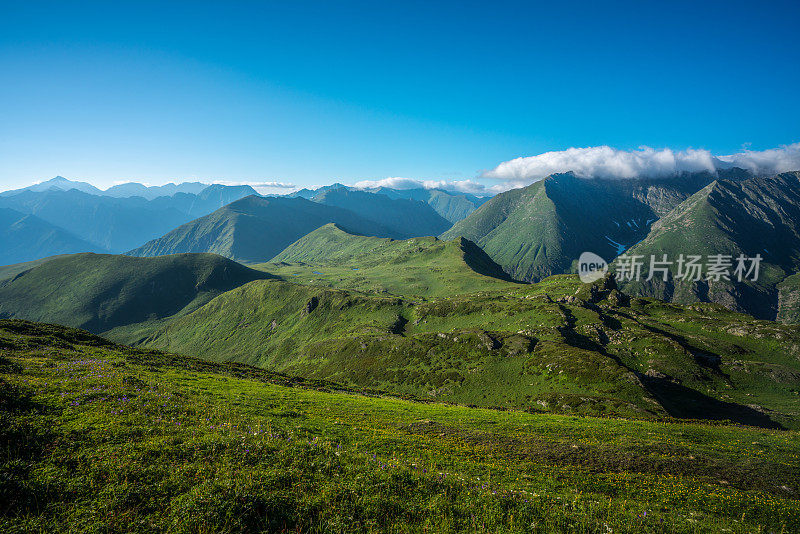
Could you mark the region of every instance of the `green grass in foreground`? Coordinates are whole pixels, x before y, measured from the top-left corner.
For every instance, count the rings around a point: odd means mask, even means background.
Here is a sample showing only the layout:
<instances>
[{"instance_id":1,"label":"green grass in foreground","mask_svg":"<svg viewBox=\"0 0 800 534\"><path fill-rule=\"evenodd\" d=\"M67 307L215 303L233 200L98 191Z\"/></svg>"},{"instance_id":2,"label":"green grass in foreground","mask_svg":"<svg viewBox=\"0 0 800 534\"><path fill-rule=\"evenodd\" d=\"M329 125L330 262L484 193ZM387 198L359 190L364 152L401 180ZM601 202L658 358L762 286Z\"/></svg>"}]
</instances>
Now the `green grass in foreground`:
<instances>
[{"instance_id":1,"label":"green grass in foreground","mask_svg":"<svg viewBox=\"0 0 800 534\"><path fill-rule=\"evenodd\" d=\"M297 380L240 365L226 365L112 345L77 330L17 321L3 321L0 330L0 531L134 532L139 531L202 532L266 531L290 532L797 532L800 528L797 481L800 477L800 443L797 432L690 423L661 423L508 412L412 402L390 397L343 392L330 383Z\"/></svg>"}]
</instances>

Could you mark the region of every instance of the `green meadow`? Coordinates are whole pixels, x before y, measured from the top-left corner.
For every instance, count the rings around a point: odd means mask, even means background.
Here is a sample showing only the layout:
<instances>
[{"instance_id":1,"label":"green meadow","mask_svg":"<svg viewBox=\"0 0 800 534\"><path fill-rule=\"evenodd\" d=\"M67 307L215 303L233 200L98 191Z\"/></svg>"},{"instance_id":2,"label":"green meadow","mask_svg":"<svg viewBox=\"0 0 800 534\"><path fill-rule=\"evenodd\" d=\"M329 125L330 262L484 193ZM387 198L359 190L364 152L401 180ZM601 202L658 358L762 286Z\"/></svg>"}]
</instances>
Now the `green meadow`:
<instances>
[{"instance_id":1,"label":"green meadow","mask_svg":"<svg viewBox=\"0 0 800 534\"><path fill-rule=\"evenodd\" d=\"M797 481L800 477L800 441L796 432L696 421L643 421L492 410L423 402L329 382L298 379L237 364L217 364L188 357L115 345L81 331L20 321L0 322L0 381L0 489L1 531L138 532L230 532L241 531L302 532L796 532L800 527Z\"/></svg>"}]
</instances>

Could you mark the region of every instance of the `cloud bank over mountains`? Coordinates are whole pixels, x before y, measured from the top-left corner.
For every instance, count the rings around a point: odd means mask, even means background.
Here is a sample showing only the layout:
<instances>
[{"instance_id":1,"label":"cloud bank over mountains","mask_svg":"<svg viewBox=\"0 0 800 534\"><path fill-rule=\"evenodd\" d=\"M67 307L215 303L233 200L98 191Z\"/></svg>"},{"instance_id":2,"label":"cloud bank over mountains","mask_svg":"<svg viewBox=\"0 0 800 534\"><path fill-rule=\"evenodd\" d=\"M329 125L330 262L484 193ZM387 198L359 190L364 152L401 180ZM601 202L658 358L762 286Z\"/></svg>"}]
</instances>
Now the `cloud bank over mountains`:
<instances>
[{"instance_id":1,"label":"cloud bank over mountains","mask_svg":"<svg viewBox=\"0 0 800 534\"><path fill-rule=\"evenodd\" d=\"M437 180L396 177L358 181L351 186L360 189L373 189L383 187L397 189L439 189L454 193L488 196L512 189L527 186L552 174L572 171L581 178L627 179L644 177L653 178L667 178L682 172L714 171L720 169L739 167L760 175L767 175L790 171L800 170L800 142L771 149L757 151L746 149L730 155L715 155L704 149L675 150L667 148L659 149L643 146L635 150L622 150L607 146L586 147L547 152L535 156L521 157L500 163L493 169L481 172L475 179L453 180ZM249 185L262 194L287 194L301 188L294 183L275 181L240 181L214 180L210 183L232 186ZM33 187L74 187L78 185L94 189L89 183L74 182L58 177ZM176 187L174 183L157 188ZM197 181L189 185L202 185Z\"/></svg>"},{"instance_id":2,"label":"cloud bank over mountains","mask_svg":"<svg viewBox=\"0 0 800 534\"><path fill-rule=\"evenodd\" d=\"M730 155L713 155L709 150L691 149L676 151L668 148L660 150L644 146L636 150L621 150L606 146L579 148L548 152L534 156L517 158L502 163L493 169L482 173L481 177L505 181L515 187L532 183L551 174L572 171L578 176L584 178L607 178L668 177L681 172L714 171L721 168L740 167L758 174L770 174L800 169L800 142L769 150L759 151L746 150Z\"/></svg>"},{"instance_id":3,"label":"cloud bank over mountains","mask_svg":"<svg viewBox=\"0 0 800 534\"><path fill-rule=\"evenodd\" d=\"M800 170L800 142L762 151L745 150L731 155L715 155L705 149L690 149L678 151L667 148L659 149L643 146L636 150L622 150L606 146L571 148L561 151L552 151L533 156L516 158L502 163L493 169L480 174L479 179L497 181L491 186L476 180L447 181L443 180L421 180L397 177L356 182L353 187L364 189L383 187L401 189L422 188L435 189L479 195L489 195L529 185L552 174L573 171L578 177L587 178L625 179L642 177L667 178L682 172L714 171L734 167L742 168L757 174L773 174L789 171Z\"/></svg>"}]
</instances>

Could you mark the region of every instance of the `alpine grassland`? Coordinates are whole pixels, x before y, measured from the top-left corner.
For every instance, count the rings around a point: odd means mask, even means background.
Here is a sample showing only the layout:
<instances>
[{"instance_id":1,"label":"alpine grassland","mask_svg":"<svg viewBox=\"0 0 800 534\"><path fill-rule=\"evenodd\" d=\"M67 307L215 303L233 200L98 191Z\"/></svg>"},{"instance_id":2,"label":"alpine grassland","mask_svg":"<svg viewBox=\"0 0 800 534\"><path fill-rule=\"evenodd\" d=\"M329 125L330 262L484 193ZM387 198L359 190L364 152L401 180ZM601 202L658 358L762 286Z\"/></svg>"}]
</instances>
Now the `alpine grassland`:
<instances>
[{"instance_id":1,"label":"alpine grassland","mask_svg":"<svg viewBox=\"0 0 800 534\"><path fill-rule=\"evenodd\" d=\"M253 281L221 295L191 313L170 321L143 341L143 345L218 361L234 361L290 374L468 405L535 411L658 419L665 417L719 419L766 427L798 428L800 327L755 320L713 304L684 306L647 299L631 299L617 290L611 277L589 286L580 283L575 276L562 274L531 285L507 284L506 289L434 298L419 298L357 292L272 279Z\"/></svg>"},{"instance_id":2,"label":"alpine grassland","mask_svg":"<svg viewBox=\"0 0 800 534\"><path fill-rule=\"evenodd\" d=\"M423 297L439 297L512 287L509 276L477 246L464 238L442 241L434 237L423 237L401 240L354 235L334 224L327 224L296 241L267 263L251 266L279 276L288 281L368 292Z\"/></svg>"},{"instance_id":3,"label":"alpine grassland","mask_svg":"<svg viewBox=\"0 0 800 534\"><path fill-rule=\"evenodd\" d=\"M157 351L132 349L65 327L13 320L0 322L0 503L2 532L373 532L796 532L800 527L797 481L800 477L800 441L796 432L699 421L640 421L481 409L419 401L333 383L291 377L236 364L219 364Z\"/></svg>"}]
</instances>

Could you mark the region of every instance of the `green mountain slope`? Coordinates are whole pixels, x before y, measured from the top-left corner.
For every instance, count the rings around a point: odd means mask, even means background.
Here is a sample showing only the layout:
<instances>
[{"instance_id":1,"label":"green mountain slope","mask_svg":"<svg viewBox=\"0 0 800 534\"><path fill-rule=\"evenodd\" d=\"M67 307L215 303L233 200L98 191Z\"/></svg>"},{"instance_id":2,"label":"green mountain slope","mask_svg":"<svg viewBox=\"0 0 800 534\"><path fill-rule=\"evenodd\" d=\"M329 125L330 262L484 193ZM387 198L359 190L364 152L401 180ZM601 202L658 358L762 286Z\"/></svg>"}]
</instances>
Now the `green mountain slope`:
<instances>
[{"instance_id":1,"label":"green mountain slope","mask_svg":"<svg viewBox=\"0 0 800 534\"><path fill-rule=\"evenodd\" d=\"M29 261L53 255L82 252L105 252L102 247L88 242L65 230L47 222L35 216L21 213L17 211L5 208L0 208L0 265L7 265Z\"/></svg>"},{"instance_id":2,"label":"green mountain slope","mask_svg":"<svg viewBox=\"0 0 800 534\"><path fill-rule=\"evenodd\" d=\"M221 361L236 361L291 374L465 404L588 414L611 414L640 418L675 416L733 420L753 425L799 427L797 381L800 376L800 363L793 355L800 351L800 329L757 321L713 305L692 308L638 299L628 305L609 280L587 287L571 276L561 276L530 286L471 295L445 297L423 301L371 295L269 280L252 282L222 295L188 315L169 322L144 341L145 345Z\"/></svg>"},{"instance_id":3,"label":"green mountain slope","mask_svg":"<svg viewBox=\"0 0 800 534\"><path fill-rule=\"evenodd\" d=\"M235 260L247 262L262 262L270 259L300 237L327 223L335 222L358 234L396 237L396 233L372 221L363 218L348 210L311 201L301 198L266 198L250 196L230 204L206 216L190 222L130 252L133 256L153 256L189 252L212 252Z\"/></svg>"},{"instance_id":4,"label":"green mountain slope","mask_svg":"<svg viewBox=\"0 0 800 534\"><path fill-rule=\"evenodd\" d=\"M649 225L686 198L713 180L715 176L708 173L689 174L667 180L620 180L580 179L570 173L551 176L528 187L509 191L493 197L465 219L457 223L440 237L447 239L463 236L479 245L516 280L537 280L547 276L571 271L575 261L583 251L592 251L609 261L647 235Z\"/></svg>"},{"instance_id":5,"label":"green mountain slope","mask_svg":"<svg viewBox=\"0 0 800 534\"><path fill-rule=\"evenodd\" d=\"M792 281L788 280L782 287L785 295L781 298L779 286L784 279L800 271L800 173L796 172L737 181L721 180L714 182L688 199L654 225L646 239L630 250L629 254L643 255L647 259L654 254L660 258L664 253L674 261L681 254L701 255L704 263L709 255L722 254L735 258L742 254L750 258L759 253L763 258L757 282L748 281L703 280L692 282L671 279L666 283L659 277L649 282L626 283L626 291L684 303L710 301L765 319L781 318L787 320L798 313L797 300L791 297ZM672 267L673 278L678 267Z\"/></svg>"},{"instance_id":6,"label":"green mountain slope","mask_svg":"<svg viewBox=\"0 0 800 534\"><path fill-rule=\"evenodd\" d=\"M121 341L135 341L139 328L150 328L167 318L193 310L220 294L250 281L268 277L265 273L252 270L227 259L209 254L179 255L156 258L135 258L122 256L87 254L76 254L53 259L0 283L0 317L39 320L83 328L95 333L103 333Z\"/></svg>"},{"instance_id":7,"label":"green mountain slope","mask_svg":"<svg viewBox=\"0 0 800 534\"><path fill-rule=\"evenodd\" d=\"M57 255L55 256L50 256L25 262L1 266L0 267L0 282L12 278L25 271L54 259L65 256L66 255Z\"/></svg>"},{"instance_id":8,"label":"green mountain slope","mask_svg":"<svg viewBox=\"0 0 800 534\"><path fill-rule=\"evenodd\" d=\"M345 386L279 375L240 365L219 365L191 358L115 345L81 331L19 321L0 321L0 487L3 500L0 531L7 532L244 532L467 532L471 533L584 532L795 532L800 529L798 492L800 441L796 432L689 422L648 422L488 410L402 400L372 391L363 395Z\"/></svg>"},{"instance_id":9,"label":"green mountain slope","mask_svg":"<svg viewBox=\"0 0 800 534\"><path fill-rule=\"evenodd\" d=\"M474 244L462 238L447 242L441 241L434 237L422 237L405 240L359 236L351 234L333 224L328 224L310 233L288 247L274 258L271 263L255 266L287 279L318 285L363 291L385 292L399 295L442 296L513 287L504 271Z\"/></svg>"},{"instance_id":10,"label":"green mountain slope","mask_svg":"<svg viewBox=\"0 0 800 534\"><path fill-rule=\"evenodd\" d=\"M354 279L342 275L337 283L359 291L323 287L319 280L301 284L275 279L217 256L192 255L146 258L83 255L51 260L0 285L0 314L82 326L117 339L219 361L235 361L313 379L332 380L351 386L478 406L654 419L668 417L726 419L759 426L796 428L800 423L796 384L800 376L800 329L738 315L714 304L682 306L644 299L628 300L608 279L590 286L569 275L552 277L533 285L515 284L478 274L468 266L471 259L484 258L484 269L493 266L469 240L444 242L431 238L395 241L353 236L330 225L292 245L285 258L327 254L331 265L318 272L366 270L366 283L350 285ZM403 288L404 276L413 277L409 288Z\"/></svg>"},{"instance_id":11,"label":"green mountain slope","mask_svg":"<svg viewBox=\"0 0 800 534\"><path fill-rule=\"evenodd\" d=\"M411 199L397 198L392 199L386 195L355 190L343 186L341 187L332 187L315 195L311 200L327 205L347 209L366 219L374 221L384 227L389 229L396 235L402 237L433 236L438 235L450 227L451 223L440 215L430 206L426 203Z\"/></svg>"}]
</instances>

